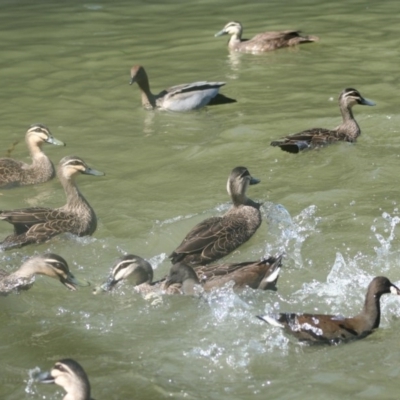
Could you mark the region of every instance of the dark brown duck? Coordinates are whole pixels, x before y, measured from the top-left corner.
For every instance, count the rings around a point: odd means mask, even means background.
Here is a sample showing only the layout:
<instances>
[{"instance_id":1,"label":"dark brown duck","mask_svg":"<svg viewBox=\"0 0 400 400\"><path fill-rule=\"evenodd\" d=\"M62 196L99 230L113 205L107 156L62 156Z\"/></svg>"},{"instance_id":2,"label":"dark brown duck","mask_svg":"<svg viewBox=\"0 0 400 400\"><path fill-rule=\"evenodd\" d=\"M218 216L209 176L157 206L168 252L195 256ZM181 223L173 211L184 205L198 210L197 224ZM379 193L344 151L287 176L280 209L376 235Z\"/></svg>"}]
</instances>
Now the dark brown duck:
<instances>
[{"instance_id":1,"label":"dark brown duck","mask_svg":"<svg viewBox=\"0 0 400 400\"><path fill-rule=\"evenodd\" d=\"M34 207L9 211L0 211L0 220L5 220L14 226L14 233L5 238L0 244L0 249L8 249L16 247L20 247L34 243L42 243L59 234L68 232L80 236L84 236L93 234L97 226L97 219L93 209L80 192L75 182L76 175L83 174L100 176L105 174L89 167L81 158L74 156L66 156L60 162L58 168L58 177L64 189L67 199L67 203L63 206L55 209Z\"/></svg>"},{"instance_id":2,"label":"dark brown duck","mask_svg":"<svg viewBox=\"0 0 400 400\"><path fill-rule=\"evenodd\" d=\"M352 107L357 104L371 106L376 105L373 101L363 98L357 90L352 88L347 88L342 91L339 97L339 106L342 116L342 124L331 130L323 128L313 128L294 134L286 136L281 139L271 142L271 146L276 146L289 153L298 153L302 150L319 148L338 141L355 142L361 132L360 128L353 116Z\"/></svg>"},{"instance_id":3,"label":"dark brown duck","mask_svg":"<svg viewBox=\"0 0 400 400\"><path fill-rule=\"evenodd\" d=\"M170 256L172 263L183 262L191 266L205 265L225 256L231 252L251 238L261 224L260 204L253 201L246 196L246 192L249 185L257 184L261 181L252 177L246 167L236 167L232 171L228 179L227 186L227 190L232 199L233 205L227 213L220 217L212 217L205 220L194 227L186 236L181 243Z\"/></svg>"},{"instance_id":4,"label":"dark brown duck","mask_svg":"<svg viewBox=\"0 0 400 400\"><path fill-rule=\"evenodd\" d=\"M383 294L389 293L400 295L400 289L390 282L388 278L379 276L374 278L368 286L363 309L357 316L348 318L336 315L291 313L280 313L277 315L270 315L258 316L256 317L272 325L280 327L300 340L306 342L315 343L336 344L364 338L372 333L379 327L381 311L380 310L380 299Z\"/></svg>"}]
</instances>

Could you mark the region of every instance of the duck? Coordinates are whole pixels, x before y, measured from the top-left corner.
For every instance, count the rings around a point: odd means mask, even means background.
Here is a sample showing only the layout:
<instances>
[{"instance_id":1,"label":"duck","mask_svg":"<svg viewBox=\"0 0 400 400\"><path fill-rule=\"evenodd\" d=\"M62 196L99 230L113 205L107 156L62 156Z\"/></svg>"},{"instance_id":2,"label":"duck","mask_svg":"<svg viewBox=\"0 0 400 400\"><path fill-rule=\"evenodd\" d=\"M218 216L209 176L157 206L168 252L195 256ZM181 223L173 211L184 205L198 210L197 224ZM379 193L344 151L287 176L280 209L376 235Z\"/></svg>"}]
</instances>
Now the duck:
<instances>
[{"instance_id":1,"label":"duck","mask_svg":"<svg viewBox=\"0 0 400 400\"><path fill-rule=\"evenodd\" d=\"M195 286L201 286L202 290L207 292L223 286L229 282L233 282L233 289L241 289L247 287L254 289L267 290L276 290L276 286L281 268L283 254L276 257L268 257L259 261L255 261L236 263L214 264L193 269L192 267L181 262L174 264L171 268L166 283L166 288L173 284L177 285L181 285L181 290L183 294L191 294L196 291Z\"/></svg>"},{"instance_id":2,"label":"duck","mask_svg":"<svg viewBox=\"0 0 400 400\"><path fill-rule=\"evenodd\" d=\"M280 327L301 341L309 343L315 343L335 345L341 343L364 338L371 334L379 327L380 321L380 299L383 294L390 293L400 296L400 289L392 283L387 277L377 276L370 283L368 287L363 308L359 314L353 317L346 318L340 315L336 315L297 313L280 313L276 315L257 315L258 318L272 325Z\"/></svg>"},{"instance_id":3,"label":"duck","mask_svg":"<svg viewBox=\"0 0 400 400\"><path fill-rule=\"evenodd\" d=\"M236 102L236 100L225 96L219 92L220 87L224 86L226 82L214 82L202 81L179 85L168 88L155 95L151 93L148 76L143 66L136 65L131 68L131 77L130 84L137 83L141 92L142 102L143 108L153 110L158 109L181 112L199 109L206 106L216 105Z\"/></svg>"},{"instance_id":4,"label":"duck","mask_svg":"<svg viewBox=\"0 0 400 400\"><path fill-rule=\"evenodd\" d=\"M250 39L242 39L243 27L241 23L236 21L231 21L225 25L223 29L215 34L215 38L221 36L228 34L231 36L228 42L228 48L233 51L255 54L292 46L304 43L314 42L320 39L316 36L303 36L300 31L296 30L276 31L266 32L258 34Z\"/></svg>"},{"instance_id":5,"label":"duck","mask_svg":"<svg viewBox=\"0 0 400 400\"><path fill-rule=\"evenodd\" d=\"M57 279L70 290L76 290L76 286L80 285L71 272L65 259L57 254L51 253L47 253L42 255L37 255L29 258L21 265L19 269L11 273L9 273L2 269L0 269L0 295L6 295L14 291L27 290L31 288L35 279L35 275L43 275Z\"/></svg>"},{"instance_id":6,"label":"duck","mask_svg":"<svg viewBox=\"0 0 400 400\"><path fill-rule=\"evenodd\" d=\"M361 95L359 91L353 88L346 88L340 93L339 100L339 106L342 116L342 124L333 129L317 128L313 128L294 134L286 136L281 139L271 142L271 146L279 147L284 151L291 153L298 153L304 150L320 148L329 144L340 141L351 142L355 142L361 132L360 128L353 116L352 108L355 104L370 106L374 106L375 102L365 98Z\"/></svg>"},{"instance_id":7,"label":"duck","mask_svg":"<svg viewBox=\"0 0 400 400\"><path fill-rule=\"evenodd\" d=\"M201 265L205 265L217 260L227 255L244 243L250 239L257 230L262 221L260 209L261 204L254 201L247 197L246 193L248 186L258 184L260 180L251 176L249 171L246 167L238 166L232 170L229 176L227 184L227 189L228 193L231 197L233 205L223 216L212 217L205 220L196 225L186 236L178 247L169 256L172 263L182 262L190 266L195 267Z\"/></svg>"},{"instance_id":8,"label":"duck","mask_svg":"<svg viewBox=\"0 0 400 400\"><path fill-rule=\"evenodd\" d=\"M42 383L53 384L59 385L65 390L66 394L63 398L63 400L94 400L91 396L91 386L87 374L81 365L73 359L69 358L65 358L56 362L50 371L40 373L34 376L35 381Z\"/></svg>"},{"instance_id":9,"label":"duck","mask_svg":"<svg viewBox=\"0 0 400 400\"><path fill-rule=\"evenodd\" d=\"M11 158L0 158L0 188L6 189L21 186L37 184L46 182L54 178L55 174L54 166L50 159L45 154L42 150L42 145L45 143L61 146L65 146L65 143L53 137L48 127L42 124L33 124L28 129L25 136L25 140L32 159L32 164L28 164Z\"/></svg>"},{"instance_id":10,"label":"duck","mask_svg":"<svg viewBox=\"0 0 400 400\"><path fill-rule=\"evenodd\" d=\"M210 265L197 268L195 273L199 284L201 283L205 291L222 286L230 281L234 281L234 288L242 288L246 286L256 289L267 290L276 290L276 285L281 267L282 254L277 257L268 257L258 261ZM187 274L186 269L191 269L191 267L181 263L175 264L171 269L168 278L153 283L153 269L149 262L138 255L128 254L117 259L112 268L108 279L99 287L95 289L92 293L97 294L102 291L106 292L112 290L116 285L124 280L128 280L135 286L135 291L143 293L147 293L151 291L157 291L171 294L182 293L181 288Z\"/></svg>"},{"instance_id":11,"label":"duck","mask_svg":"<svg viewBox=\"0 0 400 400\"><path fill-rule=\"evenodd\" d=\"M95 231L97 226L97 220L95 212L80 192L75 182L77 175L82 174L97 176L102 176L104 173L91 168L87 165L83 159L76 156L66 156L59 162L57 174L66 194L67 200L65 205L59 208L44 208L38 207L18 209L9 211L0 211L0 219L8 222L14 226L14 233L6 237L0 244L0 249L5 250L23 246L34 243L42 243L59 234L68 232L80 236L92 235Z\"/></svg>"},{"instance_id":12,"label":"duck","mask_svg":"<svg viewBox=\"0 0 400 400\"><path fill-rule=\"evenodd\" d=\"M119 285L123 281L128 281L134 286L134 291L145 295L153 293L170 294L180 293L180 287L171 286L166 289L165 282L165 278L158 280L160 281L153 282L153 269L150 263L141 257L133 254L127 254L117 259L111 268L110 274L106 281L98 287L93 290L93 294L98 294L102 292L110 292Z\"/></svg>"}]
</instances>

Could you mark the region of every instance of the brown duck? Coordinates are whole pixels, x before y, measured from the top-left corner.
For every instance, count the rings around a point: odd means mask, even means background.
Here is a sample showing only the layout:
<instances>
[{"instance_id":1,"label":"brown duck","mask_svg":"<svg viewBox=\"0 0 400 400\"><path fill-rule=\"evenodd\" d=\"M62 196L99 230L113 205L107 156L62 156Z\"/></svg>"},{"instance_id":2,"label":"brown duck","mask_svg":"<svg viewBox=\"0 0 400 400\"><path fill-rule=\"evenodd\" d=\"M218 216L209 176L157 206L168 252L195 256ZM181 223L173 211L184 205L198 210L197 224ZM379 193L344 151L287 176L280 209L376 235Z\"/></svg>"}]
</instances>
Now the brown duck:
<instances>
[{"instance_id":1,"label":"brown duck","mask_svg":"<svg viewBox=\"0 0 400 400\"><path fill-rule=\"evenodd\" d=\"M220 217L212 217L205 220L194 227L186 236L181 243L170 256L172 263L182 262L191 266L205 265L225 256L231 252L251 238L261 224L260 204L253 201L246 196L246 192L249 185L258 184L260 180L252 177L247 168L241 166L233 169L228 179L227 186L227 190L232 199L233 205L227 213Z\"/></svg>"},{"instance_id":2,"label":"brown duck","mask_svg":"<svg viewBox=\"0 0 400 400\"><path fill-rule=\"evenodd\" d=\"M76 175L83 174L100 176L105 174L89 167L81 158L74 156L66 156L60 162L58 168L58 177L66 193L67 201L65 205L55 209L34 207L9 211L0 211L0 220L5 220L14 226L14 233L5 238L0 244L0 249L8 249L23 246L34 243L42 243L59 234L68 232L80 236L92 235L96 229L97 225L97 219L93 209L80 192L75 182Z\"/></svg>"},{"instance_id":3,"label":"brown duck","mask_svg":"<svg viewBox=\"0 0 400 400\"><path fill-rule=\"evenodd\" d=\"M45 126L41 124L35 124L30 126L25 135L25 140L32 159L32 164L27 164L21 161L15 160L11 158L0 158L0 188L10 188L20 186L36 184L45 182L51 179L55 176L55 170L53 164L50 159L46 156L42 150L42 145L45 143L56 145L66 146L63 142L53 137L49 129Z\"/></svg>"},{"instance_id":4,"label":"brown duck","mask_svg":"<svg viewBox=\"0 0 400 400\"><path fill-rule=\"evenodd\" d=\"M136 65L131 68L131 77L130 84L137 83L141 91L142 103L143 107L147 109L160 109L172 111L186 111L195 110L207 106L236 102L236 100L227 97L219 93L220 87L224 86L226 82L214 82L202 81L185 84L177 85L164 90L156 95L151 92L148 76L143 66Z\"/></svg>"},{"instance_id":5,"label":"brown duck","mask_svg":"<svg viewBox=\"0 0 400 400\"><path fill-rule=\"evenodd\" d=\"M276 290L276 286L281 266L282 255L275 257L271 257L258 261L224 264L216 264L200 267L195 270L191 267L183 263L178 263L173 265L167 278L166 287L173 285L180 285L181 289L184 294L193 293L196 286L201 285L203 290L208 291L223 286L229 282L233 282L233 289L240 289L246 287L263 290Z\"/></svg>"},{"instance_id":6,"label":"brown duck","mask_svg":"<svg viewBox=\"0 0 400 400\"><path fill-rule=\"evenodd\" d=\"M258 34L251 39L242 39L243 27L240 22L233 21L226 24L222 30L215 34L215 37L221 36L226 34L231 35L228 44L228 48L233 51L248 53L258 53L270 51L285 47L293 46L304 43L314 42L320 39L315 36L305 36L301 35L300 31L296 30L276 31L266 32Z\"/></svg>"},{"instance_id":7,"label":"brown duck","mask_svg":"<svg viewBox=\"0 0 400 400\"><path fill-rule=\"evenodd\" d=\"M319 148L332 143L340 141L355 142L361 131L359 126L354 118L352 111L352 107L357 104L371 106L376 105L373 101L363 98L357 90L352 88L347 88L342 91L339 97L339 106L343 120L341 125L331 130L322 128L314 128L290 135L286 136L281 139L271 142L271 146L276 146L289 153L298 153L302 150Z\"/></svg>"},{"instance_id":8,"label":"brown duck","mask_svg":"<svg viewBox=\"0 0 400 400\"><path fill-rule=\"evenodd\" d=\"M281 327L287 332L293 335L301 341L316 343L336 344L353 340L365 338L378 328L380 323L380 297L384 294L389 293L400 295L400 289L390 282L388 278L379 276L374 278L368 286L363 309L357 316L348 318L336 315L311 314L280 313L277 315L270 315L258 316L256 317L272 325Z\"/></svg>"}]
</instances>

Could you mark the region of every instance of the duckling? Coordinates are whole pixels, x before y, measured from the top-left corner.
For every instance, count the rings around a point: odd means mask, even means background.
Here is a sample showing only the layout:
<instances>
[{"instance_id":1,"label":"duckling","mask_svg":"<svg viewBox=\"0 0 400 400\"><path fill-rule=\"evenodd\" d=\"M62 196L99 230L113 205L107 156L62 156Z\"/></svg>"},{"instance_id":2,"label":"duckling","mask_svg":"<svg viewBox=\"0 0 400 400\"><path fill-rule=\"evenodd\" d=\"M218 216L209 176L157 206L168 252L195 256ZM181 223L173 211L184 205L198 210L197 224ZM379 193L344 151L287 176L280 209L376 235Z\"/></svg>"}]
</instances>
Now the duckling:
<instances>
[{"instance_id":1,"label":"duckling","mask_svg":"<svg viewBox=\"0 0 400 400\"><path fill-rule=\"evenodd\" d=\"M279 256L266 258L260 261L212 265L200 267L196 269L197 280L202 283L204 290L208 291L215 287L219 287L230 281L234 281L234 288L241 288L247 286L257 289L265 290L267 289L276 290L276 285L281 267L281 263L282 255ZM94 294L98 294L101 291L110 291L120 282L124 280L129 280L135 287L135 291L145 293L156 291L171 294L181 293L186 266L180 263L176 264L177 268L172 268L170 272L168 286L164 279L153 283L153 270L149 262L136 255L129 254L120 258L114 263L109 277L106 282L94 290Z\"/></svg>"},{"instance_id":2,"label":"duckling","mask_svg":"<svg viewBox=\"0 0 400 400\"><path fill-rule=\"evenodd\" d=\"M400 289L392 283L385 277L379 276L374 278L368 286L363 309L356 317L346 318L339 315L282 313L275 315L256 316L260 319L272 325L284 328L286 332L290 333L301 341L312 343L337 344L363 338L371 334L374 330L378 328L380 323L380 299L383 294L390 293L400 296Z\"/></svg>"},{"instance_id":3,"label":"duckling","mask_svg":"<svg viewBox=\"0 0 400 400\"><path fill-rule=\"evenodd\" d=\"M36 273L37 274L45 275L57 279L70 290L75 290L79 283L72 274L65 259L58 255L51 253L38 256L34 256L25 261L18 270L10 274L5 271L0 269L0 295L6 295L13 291L26 290L30 289L34 282Z\"/></svg>"},{"instance_id":4,"label":"duckling","mask_svg":"<svg viewBox=\"0 0 400 400\"><path fill-rule=\"evenodd\" d=\"M51 371L41 373L34 377L37 382L44 383L54 383L60 386L65 390L66 394L62 400L94 400L91 396L91 388L89 380L86 373L81 365L76 360L65 358L56 362Z\"/></svg>"},{"instance_id":5,"label":"duckling","mask_svg":"<svg viewBox=\"0 0 400 400\"><path fill-rule=\"evenodd\" d=\"M97 219L93 209L80 192L74 180L78 174L84 174L98 176L104 175L104 173L90 168L81 158L74 156L66 156L60 162L58 168L58 177L64 189L67 199L67 203L63 206L55 209L34 207L9 211L0 211L0 220L4 220L14 225L14 233L6 237L0 244L0 248L7 249L24 246L33 243L42 243L59 234L67 232L80 236L92 235L96 229L97 225Z\"/></svg>"},{"instance_id":6,"label":"duckling","mask_svg":"<svg viewBox=\"0 0 400 400\"><path fill-rule=\"evenodd\" d=\"M205 220L194 227L186 236L178 247L174 250L170 256L172 263L182 262L193 267L208 264L227 255L241 245L251 238L261 224L260 204L253 201L246 196L246 192L249 185L259 184L260 180L252 177L247 168L240 166L233 169L228 179L227 186L227 190L232 199L233 204L229 211L220 217L212 217Z\"/></svg>"},{"instance_id":7,"label":"duckling","mask_svg":"<svg viewBox=\"0 0 400 400\"><path fill-rule=\"evenodd\" d=\"M238 289L246 287L263 290L276 290L276 285L281 267L282 254L277 257L270 257L259 261L225 264L216 264L200 267L195 270L190 266L183 263L177 263L173 265L167 278L166 286L167 288L172 284L181 285L181 289L184 294L193 293L196 286L200 285L205 292L222 286L229 282L234 282L233 288Z\"/></svg>"},{"instance_id":8,"label":"duckling","mask_svg":"<svg viewBox=\"0 0 400 400\"><path fill-rule=\"evenodd\" d=\"M151 93L147 74L143 66L136 65L131 68L131 77L130 84L137 83L141 91L142 103L143 107L147 109L160 109L172 111L188 111L198 109L208 105L214 105L237 102L235 100L218 93L220 87L225 85L225 82L212 82L202 81L179 85L168 88L155 95Z\"/></svg>"},{"instance_id":9,"label":"duckling","mask_svg":"<svg viewBox=\"0 0 400 400\"><path fill-rule=\"evenodd\" d=\"M302 36L299 30L276 31L266 32L258 34L251 39L242 39L243 27L240 22L233 21L226 24L222 30L215 34L215 38L227 34L231 35L228 43L228 47L230 50L247 53L255 53L253 54L274 50L285 47L293 46L299 44L318 41L320 39L315 36Z\"/></svg>"},{"instance_id":10,"label":"duckling","mask_svg":"<svg viewBox=\"0 0 400 400\"><path fill-rule=\"evenodd\" d=\"M54 165L46 155L42 152L42 145L45 143L56 145L65 146L63 142L53 137L49 129L45 126L41 124L35 124L30 126L26 133L25 138L28 149L32 158L32 164L29 164L9 158L0 158L0 188L10 188L19 186L36 184L45 182L53 178L55 175Z\"/></svg>"},{"instance_id":11,"label":"duckling","mask_svg":"<svg viewBox=\"0 0 400 400\"><path fill-rule=\"evenodd\" d=\"M298 153L306 149L312 149L319 148L338 141L355 142L361 131L359 126L354 118L352 111L352 107L357 104L369 106L373 106L376 104L373 101L363 98L358 90L351 88L346 88L341 93L339 97L339 106L343 119L342 124L332 130L321 128L314 128L290 135L286 136L279 140L271 142L271 146L277 146L290 153Z\"/></svg>"}]
</instances>

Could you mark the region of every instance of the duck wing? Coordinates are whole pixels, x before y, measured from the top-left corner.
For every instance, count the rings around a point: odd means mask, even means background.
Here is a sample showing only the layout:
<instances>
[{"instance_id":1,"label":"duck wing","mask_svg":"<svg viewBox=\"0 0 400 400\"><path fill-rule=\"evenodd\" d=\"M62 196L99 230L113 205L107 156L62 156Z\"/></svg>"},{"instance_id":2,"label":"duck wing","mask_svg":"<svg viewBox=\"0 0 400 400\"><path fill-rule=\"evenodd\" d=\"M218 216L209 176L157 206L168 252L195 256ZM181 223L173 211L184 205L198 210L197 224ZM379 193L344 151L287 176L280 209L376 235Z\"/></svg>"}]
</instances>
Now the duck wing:
<instances>
[{"instance_id":1,"label":"duck wing","mask_svg":"<svg viewBox=\"0 0 400 400\"><path fill-rule=\"evenodd\" d=\"M22 168L27 165L22 162L9 158L2 158L0 161L0 188L9 188L19 186L19 182L22 178L21 174Z\"/></svg>"}]
</instances>

